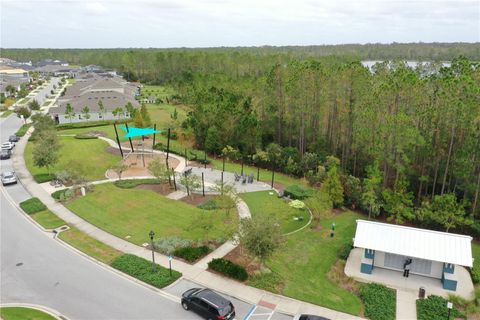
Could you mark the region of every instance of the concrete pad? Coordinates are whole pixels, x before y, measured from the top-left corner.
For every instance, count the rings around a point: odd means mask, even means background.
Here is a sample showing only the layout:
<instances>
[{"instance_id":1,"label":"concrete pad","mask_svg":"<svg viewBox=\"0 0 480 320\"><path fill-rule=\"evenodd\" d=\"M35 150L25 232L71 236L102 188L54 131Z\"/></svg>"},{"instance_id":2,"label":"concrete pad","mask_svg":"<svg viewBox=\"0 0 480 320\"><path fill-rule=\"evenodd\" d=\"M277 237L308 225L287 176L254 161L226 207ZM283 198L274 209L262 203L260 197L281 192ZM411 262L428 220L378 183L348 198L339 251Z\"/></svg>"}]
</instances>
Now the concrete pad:
<instances>
[{"instance_id":1,"label":"concrete pad","mask_svg":"<svg viewBox=\"0 0 480 320\"><path fill-rule=\"evenodd\" d=\"M396 320L404 320L415 319L417 318L416 311L416 302L417 296L414 292L410 291L401 290L397 290L396 299Z\"/></svg>"}]
</instances>

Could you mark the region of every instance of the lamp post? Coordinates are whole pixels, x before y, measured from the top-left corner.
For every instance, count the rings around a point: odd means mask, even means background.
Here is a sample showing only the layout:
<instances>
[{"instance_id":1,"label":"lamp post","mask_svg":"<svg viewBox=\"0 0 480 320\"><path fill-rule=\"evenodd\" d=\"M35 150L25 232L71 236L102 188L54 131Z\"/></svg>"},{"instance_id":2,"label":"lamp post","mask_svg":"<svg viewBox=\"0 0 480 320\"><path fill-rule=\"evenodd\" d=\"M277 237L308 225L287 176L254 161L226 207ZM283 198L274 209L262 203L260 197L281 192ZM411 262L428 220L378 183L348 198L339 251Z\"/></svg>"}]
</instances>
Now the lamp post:
<instances>
[{"instance_id":1,"label":"lamp post","mask_svg":"<svg viewBox=\"0 0 480 320\"><path fill-rule=\"evenodd\" d=\"M448 310L447 320L451 319L450 318L451 311L453 307L453 303L451 302L447 302L447 306Z\"/></svg>"},{"instance_id":2,"label":"lamp post","mask_svg":"<svg viewBox=\"0 0 480 320\"><path fill-rule=\"evenodd\" d=\"M152 258L152 272L155 272L155 265L154 250L153 241L155 233L152 229L149 233L149 235L151 242Z\"/></svg>"}]
</instances>

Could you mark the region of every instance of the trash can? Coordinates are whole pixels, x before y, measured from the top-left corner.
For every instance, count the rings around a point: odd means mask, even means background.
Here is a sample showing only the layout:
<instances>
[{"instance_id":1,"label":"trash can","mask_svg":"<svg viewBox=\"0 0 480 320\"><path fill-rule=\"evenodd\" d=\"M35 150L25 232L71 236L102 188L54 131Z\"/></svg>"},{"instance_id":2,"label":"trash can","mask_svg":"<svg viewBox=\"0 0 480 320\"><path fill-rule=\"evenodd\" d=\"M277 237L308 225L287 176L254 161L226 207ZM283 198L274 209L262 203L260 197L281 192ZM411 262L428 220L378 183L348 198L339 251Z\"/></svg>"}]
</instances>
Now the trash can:
<instances>
[{"instance_id":1,"label":"trash can","mask_svg":"<svg viewBox=\"0 0 480 320\"><path fill-rule=\"evenodd\" d=\"M419 293L418 297L421 299L424 299L425 297L426 292L424 287L420 287L419 289Z\"/></svg>"}]
</instances>

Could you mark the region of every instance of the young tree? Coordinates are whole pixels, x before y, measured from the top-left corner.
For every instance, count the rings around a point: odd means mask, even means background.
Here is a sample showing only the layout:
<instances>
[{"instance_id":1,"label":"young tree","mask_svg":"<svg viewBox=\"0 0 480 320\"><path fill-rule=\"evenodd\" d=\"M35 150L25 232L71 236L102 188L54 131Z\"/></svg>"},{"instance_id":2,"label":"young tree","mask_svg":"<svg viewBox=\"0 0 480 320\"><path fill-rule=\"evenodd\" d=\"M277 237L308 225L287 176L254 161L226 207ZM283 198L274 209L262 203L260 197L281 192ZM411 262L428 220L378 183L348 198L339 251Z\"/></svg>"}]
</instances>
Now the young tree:
<instances>
[{"instance_id":1,"label":"young tree","mask_svg":"<svg viewBox=\"0 0 480 320\"><path fill-rule=\"evenodd\" d=\"M75 117L75 113L73 108L70 103L67 103L65 111L66 118L67 117L70 121L71 124L73 118Z\"/></svg>"},{"instance_id":2,"label":"young tree","mask_svg":"<svg viewBox=\"0 0 480 320\"><path fill-rule=\"evenodd\" d=\"M167 183L171 174L165 163L166 162L161 159L162 158L156 157L148 164L148 171L159 180L160 183Z\"/></svg>"},{"instance_id":3,"label":"young tree","mask_svg":"<svg viewBox=\"0 0 480 320\"><path fill-rule=\"evenodd\" d=\"M33 99L29 104L29 108L32 110L39 110L40 108L40 106L37 100Z\"/></svg>"},{"instance_id":4,"label":"young tree","mask_svg":"<svg viewBox=\"0 0 480 320\"><path fill-rule=\"evenodd\" d=\"M120 180L121 180L122 174L124 171L128 170L129 166L122 161L124 160L122 160L120 161L110 168L112 170L116 173L119 179Z\"/></svg>"},{"instance_id":5,"label":"young tree","mask_svg":"<svg viewBox=\"0 0 480 320\"><path fill-rule=\"evenodd\" d=\"M384 201L384 208L388 216L387 221L395 221L396 224L402 224L406 221L413 220L415 217L413 210L413 195L411 192L407 192L407 188L408 184L405 179L400 179L397 183L397 185L394 190L388 189L384 190L382 194Z\"/></svg>"},{"instance_id":6,"label":"young tree","mask_svg":"<svg viewBox=\"0 0 480 320\"><path fill-rule=\"evenodd\" d=\"M420 221L431 222L436 223L445 228L445 232L449 232L450 229L472 224L472 218L466 215L463 203L458 203L455 194L451 193L447 194L439 195L434 196L431 202L427 201L422 202L422 207L416 212Z\"/></svg>"},{"instance_id":7,"label":"young tree","mask_svg":"<svg viewBox=\"0 0 480 320\"><path fill-rule=\"evenodd\" d=\"M220 136L220 134L218 130L215 126L211 126L207 131L206 139L205 144L205 150L214 154L215 155L221 152L222 146Z\"/></svg>"},{"instance_id":8,"label":"young tree","mask_svg":"<svg viewBox=\"0 0 480 320\"><path fill-rule=\"evenodd\" d=\"M90 119L90 108L88 106L84 106L86 107L82 108L81 112L84 117L87 121Z\"/></svg>"},{"instance_id":9,"label":"young tree","mask_svg":"<svg viewBox=\"0 0 480 320\"><path fill-rule=\"evenodd\" d=\"M182 184L187 190L187 194L192 196L193 198L192 191L194 191L201 187L201 182L200 178L197 175L193 174L187 174L189 175L182 174L180 180L180 184Z\"/></svg>"},{"instance_id":10,"label":"young tree","mask_svg":"<svg viewBox=\"0 0 480 320\"><path fill-rule=\"evenodd\" d=\"M17 109L16 107L15 112L19 118L20 117L23 116L24 119L26 119L31 116L31 112L30 109L24 106L18 108Z\"/></svg>"},{"instance_id":11,"label":"young tree","mask_svg":"<svg viewBox=\"0 0 480 320\"><path fill-rule=\"evenodd\" d=\"M106 110L102 100L99 100L98 104L99 110L99 111L102 115L103 120L105 117L105 112Z\"/></svg>"},{"instance_id":12,"label":"young tree","mask_svg":"<svg viewBox=\"0 0 480 320\"><path fill-rule=\"evenodd\" d=\"M143 124L146 128L147 127L151 126L151 120L149 112L145 104L142 104L140 109L140 113L143 120Z\"/></svg>"},{"instance_id":13,"label":"young tree","mask_svg":"<svg viewBox=\"0 0 480 320\"><path fill-rule=\"evenodd\" d=\"M135 127L140 128L144 127L144 121L140 112L136 112L135 114L134 121Z\"/></svg>"},{"instance_id":14,"label":"young tree","mask_svg":"<svg viewBox=\"0 0 480 320\"><path fill-rule=\"evenodd\" d=\"M54 166L58 162L59 158L59 150L60 146L55 130L46 130L39 133L37 137L36 141L34 145L33 156L34 165L38 167L45 167L50 174L50 168Z\"/></svg>"},{"instance_id":15,"label":"young tree","mask_svg":"<svg viewBox=\"0 0 480 320\"><path fill-rule=\"evenodd\" d=\"M115 108L113 111L112 109L112 114L119 119L122 113L123 113L123 109L119 107Z\"/></svg>"},{"instance_id":16,"label":"young tree","mask_svg":"<svg viewBox=\"0 0 480 320\"><path fill-rule=\"evenodd\" d=\"M337 208L342 206L344 201L344 192L343 187L341 183L339 174L338 173L338 166L334 165L330 167L327 173L327 176L325 180L322 185L322 190L328 194L332 202L334 207Z\"/></svg>"},{"instance_id":17,"label":"young tree","mask_svg":"<svg viewBox=\"0 0 480 320\"><path fill-rule=\"evenodd\" d=\"M262 264L269 258L282 243L283 238L279 223L272 217L264 218L256 217L251 219L241 219L240 224L239 243L249 254L259 259Z\"/></svg>"},{"instance_id":18,"label":"young tree","mask_svg":"<svg viewBox=\"0 0 480 320\"><path fill-rule=\"evenodd\" d=\"M378 163L376 162L367 168L367 176L363 182L363 191L361 199L362 206L368 210L369 216L368 214L369 220L373 214L373 216L377 216L380 212L381 206L381 201L380 194L381 196L382 175L378 167Z\"/></svg>"}]
</instances>

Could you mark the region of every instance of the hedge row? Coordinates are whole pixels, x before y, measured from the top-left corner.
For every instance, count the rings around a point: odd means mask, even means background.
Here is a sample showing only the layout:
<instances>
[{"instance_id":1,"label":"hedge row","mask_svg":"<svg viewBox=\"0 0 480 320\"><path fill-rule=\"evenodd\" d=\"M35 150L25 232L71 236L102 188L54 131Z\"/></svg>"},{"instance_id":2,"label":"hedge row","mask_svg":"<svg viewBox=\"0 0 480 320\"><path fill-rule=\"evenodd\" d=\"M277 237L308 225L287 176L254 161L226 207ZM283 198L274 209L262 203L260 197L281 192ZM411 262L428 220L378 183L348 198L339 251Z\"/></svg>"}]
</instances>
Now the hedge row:
<instances>
[{"instance_id":1,"label":"hedge row","mask_svg":"<svg viewBox=\"0 0 480 320\"><path fill-rule=\"evenodd\" d=\"M101 126L105 126L115 124L113 123L119 124L123 124L128 122L132 120L130 119L123 119L121 120L116 120L106 121L108 120L100 121L83 122L73 123L69 123L56 125L57 130L75 129L80 128L85 128Z\"/></svg>"},{"instance_id":2,"label":"hedge row","mask_svg":"<svg viewBox=\"0 0 480 320\"><path fill-rule=\"evenodd\" d=\"M146 184L159 184L160 182L156 179L128 179L124 180L118 180L114 182L114 185L120 188L127 189L133 188L139 185Z\"/></svg>"},{"instance_id":3,"label":"hedge row","mask_svg":"<svg viewBox=\"0 0 480 320\"><path fill-rule=\"evenodd\" d=\"M448 315L447 300L442 297L434 295L430 295L427 299L419 299L416 301L417 315L417 319L421 320L447 319ZM456 310L455 305L451 311L450 319L454 319L461 318L466 319L466 316L457 309Z\"/></svg>"},{"instance_id":4,"label":"hedge row","mask_svg":"<svg viewBox=\"0 0 480 320\"><path fill-rule=\"evenodd\" d=\"M230 261L222 258L213 259L208 263L208 267L213 270L232 278L242 281L248 280L248 273L244 267Z\"/></svg>"},{"instance_id":5,"label":"hedge row","mask_svg":"<svg viewBox=\"0 0 480 320\"><path fill-rule=\"evenodd\" d=\"M169 269L163 267L159 265L155 264L155 271L152 270L152 262L137 256L129 254L123 254L112 261L111 266L116 269L121 271L129 275L158 288L162 288L172 283L183 275L179 271L172 270L172 276L170 276Z\"/></svg>"},{"instance_id":6,"label":"hedge row","mask_svg":"<svg viewBox=\"0 0 480 320\"><path fill-rule=\"evenodd\" d=\"M50 181L56 178L54 174L44 173L40 173L42 174L37 174L33 175L34 180L38 183L42 183Z\"/></svg>"},{"instance_id":7,"label":"hedge row","mask_svg":"<svg viewBox=\"0 0 480 320\"><path fill-rule=\"evenodd\" d=\"M292 199L302 200L306 198L311 197L313 194L314 190L297 185L292 185L287 187L284 191L284 196L290 197Z\"/></svg>"},{"instance_id":8,"label":"hedge row","mask_svg":"<svg viewBox=\"0 0 480 320\"><path fill-rule=\"evenodd\" d=\"M206 246L202 246L196 247L188 246L190 247L185 247L176 249L173 254L178 257L183 259L189 262L194 262L211 252L210 248Z\"/></svg>"},{"instance_id":9,"label":"hedge row","mask_svg":"<svg viewBox=\"0 0 480 320\"><path fill-rule=\"evenodd\" d=\"M379 284L372 283L370 284L365 284L360 287L360 296L365 306L365 316L373 320L395 320L396 316L396 294L395 290L391 289Z\"/></svg>"},{"instance_id":10,"label":"hedge row","mask_svg":"<svg viewBox=\"0 0 480 320\"><path fill-rule=\"evenodd\" d=\"M33 214L42 211L46 210L47 208L38 198L34 197L24 201L19 204L22 209L28 214Z\"/></svg>"}]
</instances>

